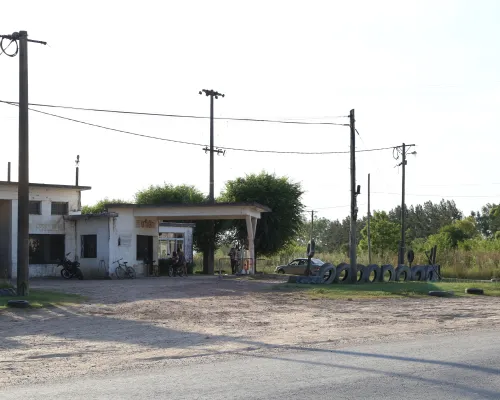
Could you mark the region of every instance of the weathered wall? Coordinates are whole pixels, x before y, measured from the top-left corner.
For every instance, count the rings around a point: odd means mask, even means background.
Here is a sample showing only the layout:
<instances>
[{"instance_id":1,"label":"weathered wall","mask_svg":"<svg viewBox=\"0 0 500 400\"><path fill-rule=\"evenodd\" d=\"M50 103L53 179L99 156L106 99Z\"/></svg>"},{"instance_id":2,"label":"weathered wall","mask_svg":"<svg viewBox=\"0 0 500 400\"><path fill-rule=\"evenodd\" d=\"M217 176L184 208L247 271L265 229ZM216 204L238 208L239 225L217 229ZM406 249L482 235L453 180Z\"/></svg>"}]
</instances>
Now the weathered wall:
<instances>
[{"instance_id":1,"label":"weathered wall","mask_svg":"<svg viewBox=\"0 0 500 400\"><path fill-rule=\"evenodd\" d=\"M120 216L110 219L110 271L112 276L117 265L112 263L121 258L130 265L134 267L138 275L143 275L145 271L142 260L137 260L137 235L153 236L153 255L158 254L158 220L143 217L135 218L133 209L120 208L115 210L109 209L110 212L117 212ZM137 227L138 220L140 226Z\"/></svg>"},{"instance_id":2,"label":"weathered wall","mask_svg":"<svg viewBox=\"0 0 500 400\"><path fill-rule=\"evenodd\" d=\"M29 215L29 230L30 234L65 234L65 253L72 252L68 257L75 260L76 250L75 222L65 221L62 215L51 215L51 202L68 202L68 211L76 211L78 207L78 193L75 189L58 188L30 187L30 201L41 201L41 215ZM12 260L11 267L11 275L13 278L17 277L17 226L18 216L17 186L7 185L0 185L0 199L5 200L12 200L11 205L12 215L11 222L11 255ZM56 276L60 274L60 269L53 264L33 265L30 265L30 277L49 276Z\"/></svg>"},{"instance_id":3,"label":"weathered wall","mask_svg":"<svg viewBox=\"0 0 500 400\"><path fill-rule=\"evenodd\" d=\"M109 267L109 218L105 217L101 217L84 220L84 219L76 221L77 227L77 235L76 248L79 260L84 277L105 277ZM81 251L81 235L97 235L97 258L83 258Z\"/></svg>"},{"instance_id":4,"label":"weathered wall","mask_svg":"<svg viewBox=\"0 0 500 400\"><path fill-rule=\"evenodd\" d=\"M0 200L0 279L6 279L10 277L11 265L11 252L12 248L11 237L11 229L12 231L11 220L12 208L11 201L7 200Z\"/></svg>"}]
</instances>

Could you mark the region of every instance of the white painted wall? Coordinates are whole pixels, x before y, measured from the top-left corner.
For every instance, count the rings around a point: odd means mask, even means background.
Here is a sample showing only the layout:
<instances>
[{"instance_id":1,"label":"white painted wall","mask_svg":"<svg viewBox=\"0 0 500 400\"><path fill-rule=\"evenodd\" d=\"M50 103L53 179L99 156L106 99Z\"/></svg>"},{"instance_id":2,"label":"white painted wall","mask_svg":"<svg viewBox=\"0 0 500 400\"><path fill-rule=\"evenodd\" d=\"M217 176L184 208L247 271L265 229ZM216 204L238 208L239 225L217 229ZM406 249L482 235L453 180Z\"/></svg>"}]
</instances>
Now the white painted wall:
<instances>
[{"instance_id":1,"label":"white painted wall","mask_svg":"<svg viewBox=\"0 0 500 400\"><path fill-rule=\"evenodd\" d=\"M137 219L142 221L147 220L152 222L151 227L145 228L136 228L136 217L132 208L120 208L115 210L111 209L107 211L118 213L119 217L111 218L109 222L110 224L110 272L112 276L117 265L112 263L121 258L123 258L122 262L127 261L129 266L133 266L139 276L145 273L142 260L137 260L137 235L142 235L153 236L153 255L158 254L158 221L148 218L141 217ZM118 244L120 238L120 246Z\"/></svg>"},{"instance_id":2,"label":"white painted wall","mask_svg":"<svg viewBox=\"0 0 500 400\"><path fill-rule=\"evenodd\" d=\"M11 270L11 231L12 227L11 224L11 220L12 210L11 201L7 200L0 200L0 280L9 278Z\"/></svg>"},{"instance_id":3,"label":"white painted wall","mask_svg":"<svg viewBox=\"0 0 500 400\"><path fill-rule=\"evenodd\" d=\"M80 264L84 277L99 276L105 276L110 264L109 261L110 238L109 231L109 218L105 217L101 217L97 218L83 219L77 221L77 233L76 250L79 257ZM81 235L97 235L97 258L83 258L81 252Z\"/></svg>"},{"instance_id":4,"label":"white painted wall","mask_svg":"<svg viewBox=\"0 0 500 400\"><path fill-rule=\"evenodd\" d=\"M71 252L69 258L74 259L76 255L76 243L75 222L64 220L63 216L57 215L51 215L51 202L68 202L68 211L76 211L78 208L78 191L70 188L55 188L31 186L29 191L30 197L30 201L41 201L41 215L29 215L29 234L65 234L65 253ZM11 267L11 274L12 278L17 277L17 240L18 200L17 202L18 190L17 185L0 184L0 200L12 200L11 204L12 214L11 222L12 238L11 256L12 260ZM30 265L29 269L30 277L47 276L56 276L60 274L60 269L53 265L47 265Z\"/></svg>"}]
</instances>

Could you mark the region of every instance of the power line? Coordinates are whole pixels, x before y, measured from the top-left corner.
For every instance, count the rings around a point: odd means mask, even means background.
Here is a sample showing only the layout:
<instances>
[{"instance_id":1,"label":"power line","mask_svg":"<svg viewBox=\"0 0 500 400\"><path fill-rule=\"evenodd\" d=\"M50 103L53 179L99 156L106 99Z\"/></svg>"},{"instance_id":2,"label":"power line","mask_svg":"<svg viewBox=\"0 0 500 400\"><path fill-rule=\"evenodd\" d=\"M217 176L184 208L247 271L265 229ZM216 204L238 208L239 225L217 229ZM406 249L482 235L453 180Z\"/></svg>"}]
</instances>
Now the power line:
<instances>
[{"instance_id":1,"label":"power line","mask_svg":"<svg viewBox=\"0 0 500 400\"><path fill-rule=\"evenodd\" d=\"M433 197L454 198L486 198L499 197L500 199L500 195L450 195L428 194L407 194L409 193L405 194L410 196L427 197ZM401 193L389 192L373 192L373 191L370 193L378 194L399 195L401 195Z\"/></svg>"},{"instance_id":2,"label":"power line","mask_svg":"<svg viewBox=\"0 0 500 400\"><path fill-rule=\"evenodd\" d=\"M204 147L208 145L199 143L165 138L137 133L105 126L88 122L75 119L54 114L30 108L28 109L34 112L77 123L111 131L145 138L181 144ZM252 149L238 148L218 146L218 148L226 150L261 153L280 154L314 155L343 154L349 153L349 151L337 151L315 152L289 151L266 150ZM357 152L369 152L387 150L395 148L392 145L391 147L357 150ZM18 104L1 101L0 102L14 106Z\"/></svg>"},{"instance_id":3,"label":"power line","mask_svg":"<svg viewBox=\"0 0 500 400\"><path fill-rule=\"evenodd\" d=\"M199 119L209 119L209 116L200 116L176 114L154 113L130 111L116 110L89 108L75 107L71 106L53 105L33 103L28 104L32 106L56 108L85 111L112 113L127 114L132 115L155 116L176 118ZM263 119L245 118L223 117L214 117L214 119L220 120L233 121L256 122L274 123L283 124L312 125L349 126L349 124L345 124L330 122L297 121L289 120L279 120ZM1 103L17 105L17 103L15 102L0 100ZM342 119L342 116L338 117Z\"/></svg>"}]
</instances>

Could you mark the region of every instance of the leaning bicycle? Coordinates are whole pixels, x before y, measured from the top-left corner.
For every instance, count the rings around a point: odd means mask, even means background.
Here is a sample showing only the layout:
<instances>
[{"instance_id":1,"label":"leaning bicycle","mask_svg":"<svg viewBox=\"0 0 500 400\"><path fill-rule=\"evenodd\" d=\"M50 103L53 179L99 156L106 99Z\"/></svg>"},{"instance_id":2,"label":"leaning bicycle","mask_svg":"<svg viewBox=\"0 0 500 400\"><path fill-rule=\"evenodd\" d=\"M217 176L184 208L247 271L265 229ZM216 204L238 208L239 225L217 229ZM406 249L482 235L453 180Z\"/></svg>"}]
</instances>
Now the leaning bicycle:
<instances>
[{"instance_id":1,"label":"leaning bicycle","mask_svg":"<svg viewBox=\"0 0 500 400\"><path fill-rule=\"evenodd\" d=\"M134 268L129 266L127 266L127 262L120 263L120 262L123 258L120 259L115 261L114 260L113 264L117 263L118 265L115 270L115 274L118 279L129 278L129 279L133 279L136 277L136 273Z\"/></svg>"}]
</instances>

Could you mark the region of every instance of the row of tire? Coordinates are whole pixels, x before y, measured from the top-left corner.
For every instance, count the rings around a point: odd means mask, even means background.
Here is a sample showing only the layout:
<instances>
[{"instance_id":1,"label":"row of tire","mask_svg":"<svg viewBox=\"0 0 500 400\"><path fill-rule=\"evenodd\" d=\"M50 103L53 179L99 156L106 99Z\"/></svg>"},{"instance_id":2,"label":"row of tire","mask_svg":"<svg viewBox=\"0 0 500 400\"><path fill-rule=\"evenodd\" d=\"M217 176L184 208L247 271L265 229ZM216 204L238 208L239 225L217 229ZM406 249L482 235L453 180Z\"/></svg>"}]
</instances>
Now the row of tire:
<instances>
[{"instance_id":1,"label":"row of tire","mask_svg":"<svg viewBox=\"0 0 500 400\"><path fill-rule=\"evenodd\" d=\"M373 264L366 266L358 263L357 268L357 281L361 283L396 281L433 281L438 280L439 275L438 266L434 265L417 265L412 267L401 265L396 268L389 264L380 266ZM320 268L319 277L323 277L324 283L328 284L333 283L337 283L350 282L351 278L351 269L349 264L345 263L341 263L336 266L330 263L326 263Z\"/></svg>"}]
</instances>

